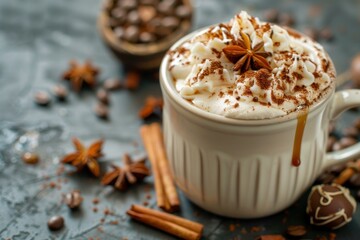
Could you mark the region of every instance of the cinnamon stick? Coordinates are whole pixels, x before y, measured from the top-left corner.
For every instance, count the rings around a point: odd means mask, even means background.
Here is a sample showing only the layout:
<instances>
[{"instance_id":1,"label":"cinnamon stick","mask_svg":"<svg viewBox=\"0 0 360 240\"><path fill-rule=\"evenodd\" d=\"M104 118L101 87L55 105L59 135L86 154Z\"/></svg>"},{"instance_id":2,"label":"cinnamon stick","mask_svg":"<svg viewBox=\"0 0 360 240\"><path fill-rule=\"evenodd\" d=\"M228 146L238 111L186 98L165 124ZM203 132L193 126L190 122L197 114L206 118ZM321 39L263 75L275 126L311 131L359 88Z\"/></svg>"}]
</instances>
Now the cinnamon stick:
<instances>
[{"instance_id":1,"label":"cinnamon stick","mask_svg":"<svg viewBox=\"0 0 360 240\"><path fill-rule=\"evenodd\" d=\"M167 160L163 138L162 131L160 126L158 123L154 123L150 126L152 130L152 136L154 136L154 145L157 146L155 149L159 170L160 170L161 174L162 181L165 193L169 201L170 205L174 208L178 208L180 205L179 199L176 190L174 183L169 165L168 158Z\"/></svg>"},{"instance_id":2,"label":"cinnamon stick","mask_svg":"<svg viewBox=\"0 0 360 240\"><path fill-rule=\"evenodd\" d=\"M131 209L127 211L127 214L132 218L140 222L151 226L166 232L183 239L196 240L200 239L201 235L201 233L200 232L196 232L192 230L177 224L174 222L164 219L161 217L157 217L153 215L148 214L135 211L136 210L132 207ZM154 211L156 210L151 210ZM185 220L187 219L182 219Z\"/></svg>"},{"instance_id":3,"label":"cinnamon stick","mask_svg":"<svg viewBox=\"0 0 360 240\"><path fill-rule=\"evenodd\" d=\"M162 185L162 183L158 165L156 159L155 151L155 147L153 144L152 139L150 135L150 127L146 125L143 125L140 129L140 133L144 143L145 148L148 154L149 159L152 166L152 170L153 172L155 189L157 201L157 205L158 207L166 210L170 209L170 205L166 198L165 199L164 189Z\"/></svg>"},{"instance_id":4,"label":"cinnamon stick","mask_svg":"<svg viewBox=\"0 0 360 240\"><path fill-rule=\"evenodd\" d=\"M164 144L163 142L161 129L159 124L153 124L149 125L145 125L140 128L140 132L152 166L153 166L154 178L157 201L158 206L166 211L171 212L178 210L180 206L180 202L178 197L166 156Z\"/></svg>"},{"instance_id":5,"label":"cinnamon stick","mask_svg":"<svg viewBox=\"0 0 360 240\"><path fill-rule=\"evenodd\" d=\"M143 214L147 214L145 215L156 217L176 224L183 227L191 230L200 234L201 235L204 228L202 224L186 219L176 216L171 214L165 213L148 208L144 207L140 205L132 205L130 210Z\"/></svg>"}]
</instances>

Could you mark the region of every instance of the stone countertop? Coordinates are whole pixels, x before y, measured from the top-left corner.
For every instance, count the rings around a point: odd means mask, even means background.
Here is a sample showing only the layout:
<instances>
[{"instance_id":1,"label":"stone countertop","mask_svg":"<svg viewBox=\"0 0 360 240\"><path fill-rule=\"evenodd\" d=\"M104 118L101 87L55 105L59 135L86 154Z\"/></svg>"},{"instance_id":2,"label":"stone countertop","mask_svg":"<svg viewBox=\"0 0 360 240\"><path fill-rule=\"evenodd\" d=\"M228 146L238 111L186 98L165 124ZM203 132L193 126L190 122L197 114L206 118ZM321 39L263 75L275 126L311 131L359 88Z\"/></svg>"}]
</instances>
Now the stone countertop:
<instances>
[{"instance_id":1,"label":"stone countertop","mask_svg":"<svg viewBox=\"0 0 360 240\"><path fill-rule=\"evenodd\" d=\"M105 138L104 151L106 155L101 164L104 172L109 162L119 162L122 155L127 152L133 155L140 155L144 154L138 130L142 122L136 115L148 95L161 96L158 81L148 74L142 75L140 88L132 92L124 90L111 93L110 120L106 121L99 120L93 113L93 108L96 101L93 91L86 91L79 95L71 92L67 102L61 103L55 101L47 108L36 106L33 102L33 94L38 90L50 91L55 84L60 82L61 73L68 67L69 60L74 59L81 61L90 59L101 68L100 80L124 76L124 68L116 61L103 44L96 29L96 19L101 3L97 0L68 0L64 1L46 0L27 1L19 0L0 0L0 205L0 239L173 239L171 236L136 222L130 221L125 212L133 202L140 204L147 200L151 207L156 206L155 196L152 186L152 177L148 178L145 182L124 192L115 191L110 187L101 187L99 180L84 174L69 175L65 173L58 173L59 159L63 154L72 151L71 137L76 136L88 143L98 138ZM336 38L330 42L321 42L332 57L339 73L346 70L354 54L360 52L360 1L310 0L301 1L285 0L268 1L262 0L228 0L224 1L210 0L198 0L193 3L195 8L194 29L227 20L240 10L247 10L250 14L261 17L267 8L274 7L289 13L296 19L295 28L301 30L311 26L318 28L330 27ZM288 225L306 225L309 229L306 239L324 236L328 237L330 233L310 226L305 211L307 192L292 207L274 216L253 220L238 220L219 217L202 210L187 200L184 195L180 193L182 209L179 215L203 223L205 227L203 239L253 239L258 235L284 233ZM71 212L61 201L63 193L80 188L84 201L80 210ZM349 225L336 231L337 239L359 239L360 215L359 209ZM65 227L57 232L49 232L46 223L50 216L59 214L65 218ZM41 162L33 166L24 164L20 159L21 153L27 150L35 150L41 157ZM359 112L349 112L339 120L338 128L341 128L358 116ZM108 215L104 214L104 209L109 209L114 214ZM96 205L91 201L96 197L101 201ZM152 195L150 201L146 198L148 194ZM236 227L230 231L230 225ZM55 188L48 187L55 183Z\"/></svg>"}]
</instances>

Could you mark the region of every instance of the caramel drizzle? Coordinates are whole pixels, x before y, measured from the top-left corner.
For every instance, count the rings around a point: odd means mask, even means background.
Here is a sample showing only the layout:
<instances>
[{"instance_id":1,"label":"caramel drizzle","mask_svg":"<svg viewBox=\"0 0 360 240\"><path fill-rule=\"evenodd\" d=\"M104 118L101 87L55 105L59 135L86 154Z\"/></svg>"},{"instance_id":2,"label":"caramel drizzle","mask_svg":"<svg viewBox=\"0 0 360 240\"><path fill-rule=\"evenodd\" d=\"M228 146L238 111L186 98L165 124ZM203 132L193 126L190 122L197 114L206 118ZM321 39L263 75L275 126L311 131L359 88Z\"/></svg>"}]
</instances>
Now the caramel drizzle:
<instances>
[{"instance_id":1,"label":"caramel drizzle","mask_svg":"<svg viewBox=\"0 0 360 240\"><path fill-rule=\"evenodd\" d=\"M296 167L298 167L301 163L301 147L303 134L305 127L307 119L308 113L308 107L304 107L306 108L301 108L299 111L297 119L297 125L296 130L293 147L292 158L292 165Z\"/></svg>"}]
</instances>

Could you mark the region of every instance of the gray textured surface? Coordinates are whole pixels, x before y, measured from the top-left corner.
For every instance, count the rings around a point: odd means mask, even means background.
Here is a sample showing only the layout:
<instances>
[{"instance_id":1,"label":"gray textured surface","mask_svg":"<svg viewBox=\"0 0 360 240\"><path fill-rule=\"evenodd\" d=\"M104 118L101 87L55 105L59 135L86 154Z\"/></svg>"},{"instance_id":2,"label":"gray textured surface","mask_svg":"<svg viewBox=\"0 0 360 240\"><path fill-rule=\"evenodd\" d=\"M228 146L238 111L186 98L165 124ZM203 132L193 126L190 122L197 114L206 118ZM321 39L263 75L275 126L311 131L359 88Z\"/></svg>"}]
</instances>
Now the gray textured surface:
<instances>
[{"instance_id":1,"label":"gray textured surface","mask_svg":"<svg viewBox=\"0 0 360 240\"><path fill-rule=\"evenodd\" d=\"M73 136L77 136L87 143L102 136L106 141L104 151L106 155L102 164L104 172L108 161L118 161L123 153L143 154L140 142L138 131L141 122L137 117L137 112L146 96L151 95L160 96L159 84L144 74L140 89L135 92L119 91L111 95L110 121L105 122L97 119L92 111L95 100L94 93L87 91L80 95L71 94L67 103L54 103L48 108L40 108L32 102L33 93L39 89L50 90L52 86L60 81L59 77L70 59L90 59L102 69L101 80L114 76L123 76L123 68L109 53L102 43L96 29L96 17L100 7L100 2L96 0L34 0L30 1L16 0L0 0L0 161L0 239L87 239L91 237L105 239L172 239L170 236L129 220L124 213L131 203L142 203L152 182L152 178L147 179L144 183L123 193L102 187L97 179L84 175L56 175L59 159L63 154L73 150L69 140ZM323 27L328 26L333 29L336 40L323 44L332 57L339 72L345 71L354 53L360 52L360 1L272 1L258 0L236 1L198 0L194 3L196 11L194 29L228 19L239 10L244 9L257 16L261 16L263 10L272 5L293 14L297 20L296 28L302 30L307 26ZM203 211L191 203L181 194L182 210L179 215L201 222L205 225L204 239L253 239L260 234L271 233L283 233L287 225L296 224L305 224L311 230L307 236L312 239L329 233L309 226L305 210L306 193L302 198L288 210L268 218L253 220L238 220L222 218ZM80 189L85 199L81 209L72 213L61 202L61 194L73 189ZM360 215L359 209L353 220L348 226L335 232L339 239L357 239L359 235ZM65 217L66 226L63 230L53 233L47 229L46 222L49 217L59 213ZM25 165L20 159L20 153L27 149L33 149L41 155L42 160L40 164L33 166ZM43 184L53 181L57 183L65 177L68 181L59 183L61 189L42 188ZM346 115L340 122L340 127L358 115L355 111ZM322 9L317 17L310 17L309 11L318 5ZM98 212L92 210L94 197L99 197ZM103 212L105 208L111 209L115 214L111 216L105 216ZM151 190L150 206L155 206L154 192ZM261 232L250 232L253 226L261 226ZM229 231L229 224L235 224L236 228L234 232ZM100 223L100 218L105 218L105 224ZM115 219L119 224L110 224Z\"/></svg>"}]
</instances>

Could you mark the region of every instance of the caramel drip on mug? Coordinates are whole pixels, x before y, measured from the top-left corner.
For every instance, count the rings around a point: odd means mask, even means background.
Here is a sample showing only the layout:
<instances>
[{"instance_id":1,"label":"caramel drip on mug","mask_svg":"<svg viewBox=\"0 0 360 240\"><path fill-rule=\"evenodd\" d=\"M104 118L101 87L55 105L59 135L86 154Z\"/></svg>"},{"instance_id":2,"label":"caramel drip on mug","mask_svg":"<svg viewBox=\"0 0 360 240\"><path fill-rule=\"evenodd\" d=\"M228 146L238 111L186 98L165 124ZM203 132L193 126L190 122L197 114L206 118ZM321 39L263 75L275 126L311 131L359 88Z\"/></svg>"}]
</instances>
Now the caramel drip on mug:
<instances>
[{"instance_id":1,"label":"caramel drip on mug","mask_svg":"<svg viewBox=\"0 0 360 240\"><path fill-rule=\"evenodd\" d=\"M292 160L292 165L297 167L298 166L301 164L301 156L300 158L302 140L303 134L307 119L308 112L308 108L307 107L300 110L299 111L297 119L297 125L296 130L293 147Z\"/></svg>"}]
</instances>

